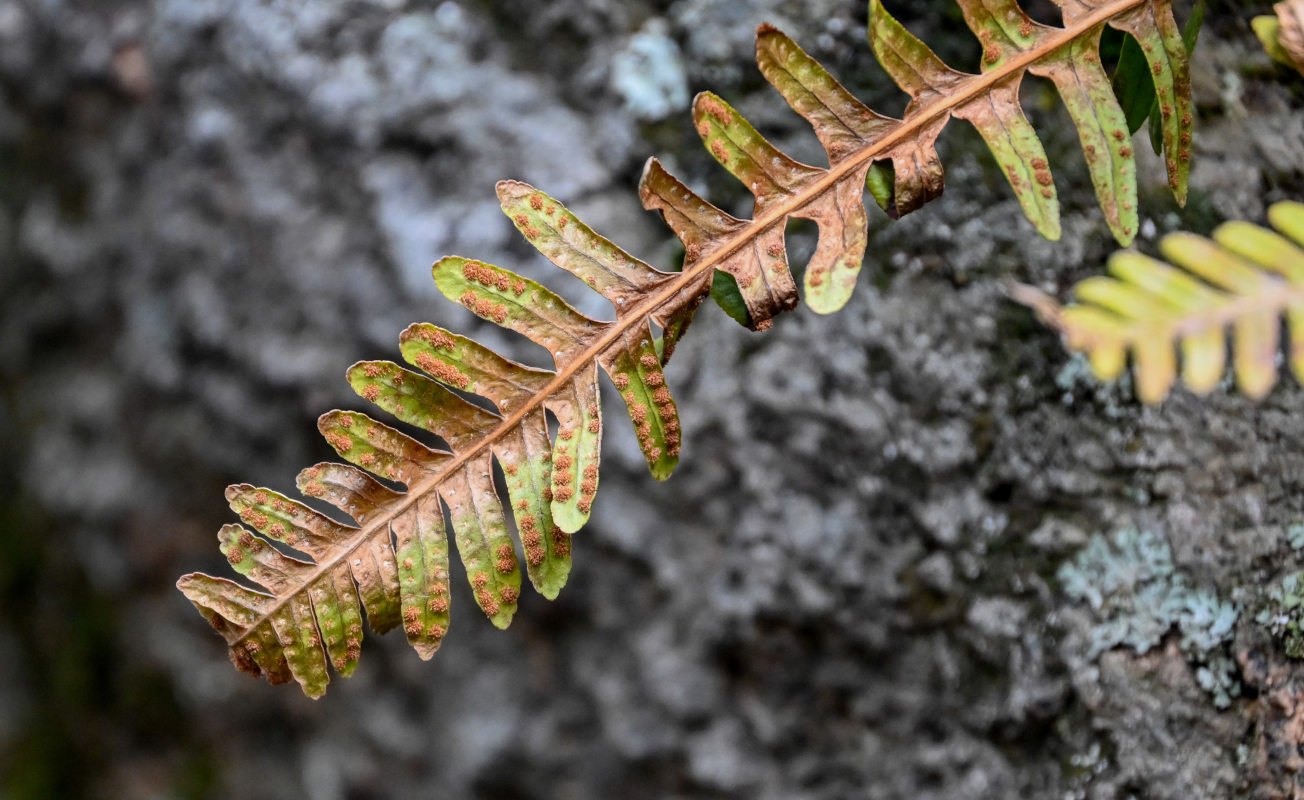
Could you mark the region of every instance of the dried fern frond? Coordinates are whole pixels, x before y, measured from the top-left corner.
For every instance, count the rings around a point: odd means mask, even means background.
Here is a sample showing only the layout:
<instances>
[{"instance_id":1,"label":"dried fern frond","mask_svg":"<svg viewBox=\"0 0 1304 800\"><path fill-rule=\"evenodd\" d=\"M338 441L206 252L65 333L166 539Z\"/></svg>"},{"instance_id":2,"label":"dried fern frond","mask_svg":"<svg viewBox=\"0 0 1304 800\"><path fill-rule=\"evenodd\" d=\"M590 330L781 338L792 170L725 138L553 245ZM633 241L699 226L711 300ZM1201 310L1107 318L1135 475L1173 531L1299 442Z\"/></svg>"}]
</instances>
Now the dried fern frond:
<instances>
[{"instance_id":1,"label":"dried fern frond","mask_svg":"<svg viewBox=\"0 0 1304 800\"><path fill-rule=\"evenodd\" d=\"M1216 386L1225 372L1228 328L1232 335L1232 365L1240 391L1255 398L1265 395L1276 382L1280 324L1284 314L1289 330L1288 362L1297 379L1304 381L1304 204L1283 201L1272 206L1267 217L1277 233L1245 222L1229 222L1216 229L1211 240L1188 233L1171 233L1161 241L1161 252L1175 267L1132 251L1116 253L1107 264L1112 277L1096 276L1079 283L1073 290L1079 302L1064 307L1034 288L1019 285L1013 292L1015 299L1035 309L1043 320L1063 333L1068 349L1086 352L1095 375L1106 381L1119 376L1131 352L1137 396L1145 403L1157 403L1165 397L1178 376L1177 346L1181 355L1180 379L1193 392L1204 395Z\"/></svg>"},{"instance_id":2,"label":"dried fern frond","mask_svg":"<svg viewBox=\"0 0 1304 800\"><path fill-rule=\"evenodd\" d=\"M350 675L360 654L363 610L376 633L401 626L423 659L440 647L449 625L449 560L444 508L478 604L495 625L506 627L515 612L521 583L517 554L493 480L494 461L503 469L528 576L541 595L554 598L570 572L571 535L587 521L596 495L602 425L597 373L605 371L621 394L654 478L666 479L678 462L682 430L662 369L718 275L732 276L745 306L747 324L759 329L798 302L795 282L787 263L783 229L790 216L815 220L820 240L805 274L806 299L817 312L836 311L850 298L866 247L865 186L872 174L880 201L896 215L915 209L942 190L942 169L933 143L951 115L975 123L1000 161L1028 216L1046 236L1059 235L1058 205L1042 147L1018 104L1018 85L1025 72L1048 75L1059 87L1079 128L1105 214L1119 239L1129 241L1136 226L1134 162L1122 116L1096 54L1105 24L1131 32L1146 48L1165 107L1169 175L1179 200L1185 193L1191 119L1186 55L1167 0L1064 1L1066 28L1033 23L1011 0L959 0L967 20L984 44L983 73L969 76L949 69L874 2L870 7L873 50L912 99L901 121L871 112L786 36L766 25L759 28L757 50L761 70L795 110L811 122L830 159L828 169L800 164L772 147L720 97L703 93L693 106L697 130L716 159L749 186L756 199L755 219L735 219L692 192L652 159L639 186L644 206L659 211L686 246L682 272L661 273L593 232L553 198L521 182L500 182L497 192L503 211L536 249L610 300L617 313L612 323L587 319L546 287L499 267L460 257L444 258L432 270L440 292L485 319L522 334L553 354L553 371L514 364L477 343L432 325L413 325L402 335L402 354L421 374L384 361L357 363L347 374L355 391L400 421L443 439L442 450L360 413L334 411L320 418L320 430L341 457L355 465L321 464L303 471L297 484L304 495L330 502L355 520L348 526L271 490L242 485L229 488L227 499L247 527L229 524L218 533L222 551L235 570L267 591L198 573L184 576L177 585L226 640L237 667L277 683L295 679L312 698L325 692L331 670ZM458 391L482 395L497 413L466 401ZM547 412L561 423L555 439L548 438ZM407 487L395 492L365 471ZM295 549L312 560L293 559L279 545ZM653 323L664 331L660 347L652 336Z\"/></svg>"},{"instance_id":3,"label":"dried fern frond","mask_svg":"<svg viewBox=\"0 0 1304 800\"><path fill-rule=\"evenodd\" d=\"M1304 0L1286 0L1276 4L1273 8L1275 15L1265 15L1252 19L1252 27L1268 53L1273 59L1304 74Z\"/></svg>"}]
</instances>

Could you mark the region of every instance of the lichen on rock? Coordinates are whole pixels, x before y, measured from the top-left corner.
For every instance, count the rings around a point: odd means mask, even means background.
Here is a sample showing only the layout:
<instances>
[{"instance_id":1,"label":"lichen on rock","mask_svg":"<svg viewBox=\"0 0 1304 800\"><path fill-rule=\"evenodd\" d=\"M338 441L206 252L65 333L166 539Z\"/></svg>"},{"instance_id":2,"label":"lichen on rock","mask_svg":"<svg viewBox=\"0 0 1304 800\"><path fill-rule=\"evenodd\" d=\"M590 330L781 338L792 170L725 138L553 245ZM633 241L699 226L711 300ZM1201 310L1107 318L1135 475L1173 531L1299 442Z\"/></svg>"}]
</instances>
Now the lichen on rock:
<instances>
[{"instance_id":1,"label":"lichen on rock","mask_svg":"<svg viewBox=\"0 0 1304 800\"><path fill-rule=\"evenodd\" d=\"M1056 574L1069 597L1088 603L1098 619L1091 631L1089 657L1094 659L1103 652L1123 645L1143 656L1174 629L1180 637L1179 646L1193 666L1198 684L1213 697L1216 707L1226 708L1241 691L1229 648L1240 609L1209 591L1189 586L1184 575L1177 572L1168 542L1154 532L1123 529L1109 537L1096 533L1074 559L1062 565Z\"/></svg>"}]
</instances>

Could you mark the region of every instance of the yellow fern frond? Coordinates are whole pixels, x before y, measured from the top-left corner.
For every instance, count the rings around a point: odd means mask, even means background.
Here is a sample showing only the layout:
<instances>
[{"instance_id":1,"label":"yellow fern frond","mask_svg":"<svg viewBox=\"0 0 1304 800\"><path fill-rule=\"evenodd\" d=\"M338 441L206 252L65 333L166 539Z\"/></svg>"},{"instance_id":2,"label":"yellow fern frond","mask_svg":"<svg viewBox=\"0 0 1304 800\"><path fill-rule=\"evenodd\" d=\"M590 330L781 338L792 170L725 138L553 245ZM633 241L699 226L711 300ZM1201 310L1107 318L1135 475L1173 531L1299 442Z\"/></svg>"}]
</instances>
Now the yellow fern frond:
<instances>
[{"instance_id":1,"label":"yellow fern frond","mask_svg":"<svg viewBox=\"0 0 1304 800\"><path fill-rule=\"evenodd\" d=\"M1104 381L1119 377L1131 352L1137 396L1150 405L1165 398L1179 374L1184 385L1199 395L1210 392L1222 378L1227 364L1227 334L1231 333L1231 362L1239 389L1252 398L1263 397L1277 381L1281 321L1284 315L1289 332L1288 361L1297 379L1304 380L1304 203L1280 202L1270 208L1268 218L1276 232L1245 222L1229 222L1215 230L1212 240L1189 233L1171 233L1161 241L1161 252L1171 265L1129 250L1117 253L1108 261L1109 276L1091 277L1073 289L1078 302L1062 307L1053 299L1032 287L1018 286L1012 291L1015 299L1035 309L1044 321L1062 332L1068 349L1087 353L1094 373Z\"/></svg>"}]
</instances>

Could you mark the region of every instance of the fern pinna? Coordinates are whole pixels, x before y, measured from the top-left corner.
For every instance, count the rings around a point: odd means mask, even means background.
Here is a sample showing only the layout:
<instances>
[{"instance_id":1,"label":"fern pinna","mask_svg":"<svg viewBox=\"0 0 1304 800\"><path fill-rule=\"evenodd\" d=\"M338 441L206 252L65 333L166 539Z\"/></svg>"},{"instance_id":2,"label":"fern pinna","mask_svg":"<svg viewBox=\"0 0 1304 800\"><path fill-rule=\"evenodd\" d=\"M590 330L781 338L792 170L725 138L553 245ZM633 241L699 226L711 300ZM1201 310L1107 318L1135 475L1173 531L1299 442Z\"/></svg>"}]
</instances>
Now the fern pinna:
<instances>
[{"instance_id":1,"label":"fern pinna","mask_svg":"<svg viewBox=\"0 0 1304 800\"><path fill-rule=\"evenodd\" d=\"M538 370L508 361L475 342L433 325L413 325L402 336L402 354L420 373L384 361L357 363L347 374L356 392L401 421L443 439L443 451L360 413L333 411L320 418L321 433L348 464L321 464L303 471L297 483L302 494L334 504L357 523L347 526L272 490L238 485L226 497L245 525L227 525L219 533L221 549L235 570L267 592L203 574L185 575L177 585L224 638L237 667L277 683L295 679L312 698L325 692L331 669L348 676L359 658L363 612L376 633L401 626L423 659L435 653L448 630L450 587L444 506L477 603L494 624L505 628L516 610L521 581L517 552L492 475L495 458L503 472L528 576L541 595L555 598L570 570L571 535L587 521L596 495L602 422L597 373L605 371L622 397L655 478L668 478L679 458L682 430L662 368L717 278L741 297L744 323L759 330L797 303L796 283L788 265L783 230L792 216L816 221L820 238L804 275L806 301L818 312L832 312L849 301L866 248L865 188L893 216L914 210L942 191L942 168L933 144L952 115L973 123L999 161L1029 220L1048 238L1060 234L1058 202L1044 151L1018 102L1019 82L1030 71L1056 84L1077 126L1101 206L1117 239L1130 242L1137 225L1135 166L1124 119L1099 59L1099 39L1106 23L1133 35L1146 53L1163 113L1168 172L1179 201L1185 194L1192 117L1186 55L1168 0L1062 0L1064 29L1033 22L1012 0L958 0L966 20L983 44L982 72L968 75L949 68L874 1L870 6L870 42L880 62L912 98L902 120L879 115L858 101L789 38L768 25L757 31L759 68L789 104L812 124L829 158L828 169L798 163L777 150L720 97L707 93L695 99L694 122L709 151L755 195L755 218L740 220L709 204L651 159L639 188L644 207L661 213L686 250L682 272L662 273L601 238L549 195L516 181L498 184L501 206L520 232L555 264L579 277L613 303L617 319L605 323L583 316L546 287L506 270L468 258L444 258L432 269L439 290L477 315L524 335L551 352L556 370ZM466 401L453 388L492 401L497 414ZM308 554L311 562L289 557L273 541ZM367 473L405 485L396 492ZM547 413L560 424L550 442Z\"/></svg>"}]
</instances>

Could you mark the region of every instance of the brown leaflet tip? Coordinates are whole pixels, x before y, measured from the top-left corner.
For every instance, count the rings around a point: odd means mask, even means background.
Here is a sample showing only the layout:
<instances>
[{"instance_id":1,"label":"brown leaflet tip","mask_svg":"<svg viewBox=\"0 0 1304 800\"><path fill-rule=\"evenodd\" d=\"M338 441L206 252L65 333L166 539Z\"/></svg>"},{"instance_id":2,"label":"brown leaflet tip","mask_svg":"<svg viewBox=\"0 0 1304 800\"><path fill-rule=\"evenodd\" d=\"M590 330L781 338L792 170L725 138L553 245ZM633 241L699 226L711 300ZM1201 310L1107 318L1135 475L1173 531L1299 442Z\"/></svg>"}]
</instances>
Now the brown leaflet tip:
<instances>
[{"instance_id":1,"label":"brown leaflet tip","mask_svg":"<svg viewBox=\"0 0 1304 800\"><path fill-rule=\"evenodd\" d=\"M542 209L544 205L544 201L540 195L536 194L530 197L529 201L531 208L537 211Z\"/></svg>"},{"instance_id":2,"label":"brown leaflet tip","mask_svg":"<svg viewBox=\"0 0 1304 800\"><path fill-rule=\"evenodd\" d=\"M516 603L519 598L519 592L514 586L504 586L500 591L499 595L503 603L510 605Z\"/></svg>"}]
</instances>

